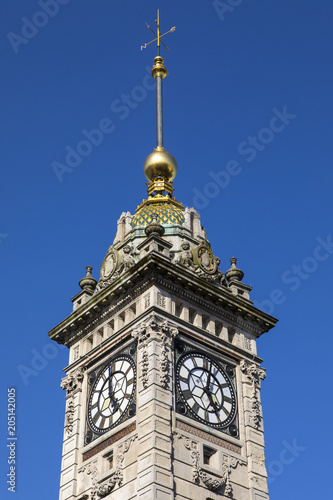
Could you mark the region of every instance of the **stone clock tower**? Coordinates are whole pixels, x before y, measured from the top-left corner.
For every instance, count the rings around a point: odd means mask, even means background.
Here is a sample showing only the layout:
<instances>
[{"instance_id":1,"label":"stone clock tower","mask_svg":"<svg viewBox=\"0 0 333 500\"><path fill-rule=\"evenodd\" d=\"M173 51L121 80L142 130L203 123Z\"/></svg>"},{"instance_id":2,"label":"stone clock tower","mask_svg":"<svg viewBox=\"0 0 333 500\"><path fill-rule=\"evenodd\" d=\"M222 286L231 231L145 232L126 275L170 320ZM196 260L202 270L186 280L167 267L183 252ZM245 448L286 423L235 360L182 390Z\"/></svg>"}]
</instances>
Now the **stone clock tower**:
<instances>
[{"instance_id":1,"label":"stone clock tower","mask_svg":"<svg viewBox=\"0 0 333 500\"><path fill-rule=\"evenodd\" d=\"M69 364L65 369L66 375L61 384L66 391L66 408L61 477L60 500L97 500L101 498L112 500L216 500L227 498L242 500L268 500L265 461L262 414L259 391L265 372L257 355L256 340L276 324L276 319L255 308L249 297L251 287L243 283L244 273L236 267L236 259L231 257L231 267L224 274L220 269L220 258L215 256L198 214L193 208L186 208L173 197L173 180L177 171L176 160L163 148L162 125L162 82L167 72L159 52L162 42L157 18L157 38L158 52L152 71L157 90L157 148L144 162L144 172L148 180L148 195L133 215L127 212L120 216L115 237L102 263L98 283L91 275L92 268L88 266L86 275L80 282L81 291L73 298L73 313L49 333L50 338L69 347Z\"/></svg>"}]
</instances>

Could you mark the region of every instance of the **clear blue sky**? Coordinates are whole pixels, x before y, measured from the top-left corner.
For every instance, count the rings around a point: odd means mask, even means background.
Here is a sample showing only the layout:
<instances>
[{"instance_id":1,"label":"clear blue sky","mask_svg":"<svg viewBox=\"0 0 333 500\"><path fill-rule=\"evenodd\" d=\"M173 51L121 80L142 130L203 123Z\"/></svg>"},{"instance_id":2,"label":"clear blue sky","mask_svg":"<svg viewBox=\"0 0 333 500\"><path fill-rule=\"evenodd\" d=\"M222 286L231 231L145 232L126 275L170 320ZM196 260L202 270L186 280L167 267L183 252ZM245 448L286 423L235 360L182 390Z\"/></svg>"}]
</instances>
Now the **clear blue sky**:
<instances>
[{"instance_id":1,"label":"clear blue sky","mask_svg":"<svg viewBox=\"0 0 333 500\"><path fill-rule=\"evenodd\" d=\"M279 319L278 326L259 340L258 349L268 373L262 389L267 462L271 500L326 498L331 488L331 412L332 292L330 284L333 266L332 191L333 124L332 91L333 5L326 0L248 0L230 1L228 10L210 0L153 1L65 0L43 10L37 0L14 0L3 2L0 19L1 47L1 183L0 250L2 262L1 335L2 358L1 397L1 498L14 498L7 490L6 409L7 387L16 387L18 410L17 500L58 499L65 398L59 384L68 360L67 350L52 346L46 333L72 312L70 298L76 294L87 265L92 265L97 279L100 265L115 235L116 221L123 210L133 212L147 193L141 165L155 145L155 91L142 89L155 54L153 46L141 52L139 47L151 38L144 21L154 22L157 7L161 8L161 29L177 28L167 39L171 54L163 53L169 73L164 83L165 146L178 160L179 172L175 182L175 197L185 205L198 207L214 253L221 258L221 267L225 272L233 255L245 274L244 282L253 285L252 300ZM100 125L104 135L94 136L95 145L87 148L85 135ZM81 156L66 158L71 148L81 150ZM68 168L60 174L54 171L55 161ZM26 378L19 374L25 369L31 370Z\"/></svg>"}]
</instances>

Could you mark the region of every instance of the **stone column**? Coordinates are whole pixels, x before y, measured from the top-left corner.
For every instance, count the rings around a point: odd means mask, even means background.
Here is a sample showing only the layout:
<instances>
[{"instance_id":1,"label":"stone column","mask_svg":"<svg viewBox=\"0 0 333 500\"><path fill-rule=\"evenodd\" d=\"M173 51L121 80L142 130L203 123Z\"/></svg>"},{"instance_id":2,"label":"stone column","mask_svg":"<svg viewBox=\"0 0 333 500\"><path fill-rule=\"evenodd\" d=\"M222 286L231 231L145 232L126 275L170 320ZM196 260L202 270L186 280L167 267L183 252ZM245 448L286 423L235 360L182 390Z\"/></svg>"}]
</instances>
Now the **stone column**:
<instances>
[{"instance_id":1,"label":"stone column","mask_svg":"<svg viewBox=\"0 0 333 500\"><path fill-rule=\"evenodd\" d=\"M173 338L176 334L177 330L169 326L167 322L158 322L155 316L151 316L147 321L139 326L132 335L138 339L138 386L137 409L138 455L137 491L137 500L174 500L172 457L172 421L171 417L172 405L172 362L171 349Z\"/></svg>"}]
</instances>

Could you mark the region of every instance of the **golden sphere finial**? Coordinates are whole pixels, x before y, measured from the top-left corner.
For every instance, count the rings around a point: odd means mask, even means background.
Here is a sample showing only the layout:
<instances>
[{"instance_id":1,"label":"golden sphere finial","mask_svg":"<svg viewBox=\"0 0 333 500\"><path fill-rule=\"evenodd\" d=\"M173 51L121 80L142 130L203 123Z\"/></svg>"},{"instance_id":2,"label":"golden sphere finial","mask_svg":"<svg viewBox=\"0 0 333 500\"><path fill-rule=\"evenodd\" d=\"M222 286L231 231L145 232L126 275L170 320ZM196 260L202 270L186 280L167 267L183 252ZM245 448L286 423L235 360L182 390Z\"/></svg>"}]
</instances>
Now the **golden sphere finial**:
<instances>
[{"instance_id":1,"label":"golden sphere finial","mask_svg":"<svg viewBox=\"0 0 333 500\"><path fill-rule=\"evenodd\" d=\"M177 173L177 163L174 157L163 148L156 148L145 160L143 167L144 174L149 181L152 181L153 178L160 175L170 181L174 179Z\"/></svg>"}]
</instances>

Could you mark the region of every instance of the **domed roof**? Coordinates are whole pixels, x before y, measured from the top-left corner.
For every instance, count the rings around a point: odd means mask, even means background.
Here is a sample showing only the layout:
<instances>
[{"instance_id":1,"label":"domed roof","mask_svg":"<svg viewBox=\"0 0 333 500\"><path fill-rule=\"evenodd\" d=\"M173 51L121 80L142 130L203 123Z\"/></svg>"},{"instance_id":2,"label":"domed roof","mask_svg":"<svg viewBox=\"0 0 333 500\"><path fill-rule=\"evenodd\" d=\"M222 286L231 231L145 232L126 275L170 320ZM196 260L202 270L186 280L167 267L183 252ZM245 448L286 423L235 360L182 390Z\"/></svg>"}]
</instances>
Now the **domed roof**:
<instances>
[{"instance_id":1,"label":"domed roof","mask_svg":"<svg viewBox=\"0 0 333 500\"><path fill-rule=\"evenodd\" d=\"M163 201L161 202L153 202L144 204L140 206L133 217L131 224L133 228L140 226L145 226L153 222L153 214L157 215L156 223L163 225L181 225L185 222L184 212L184 208L178 208L174 203L167 201Z\"/></svg>"}]
</instances>

